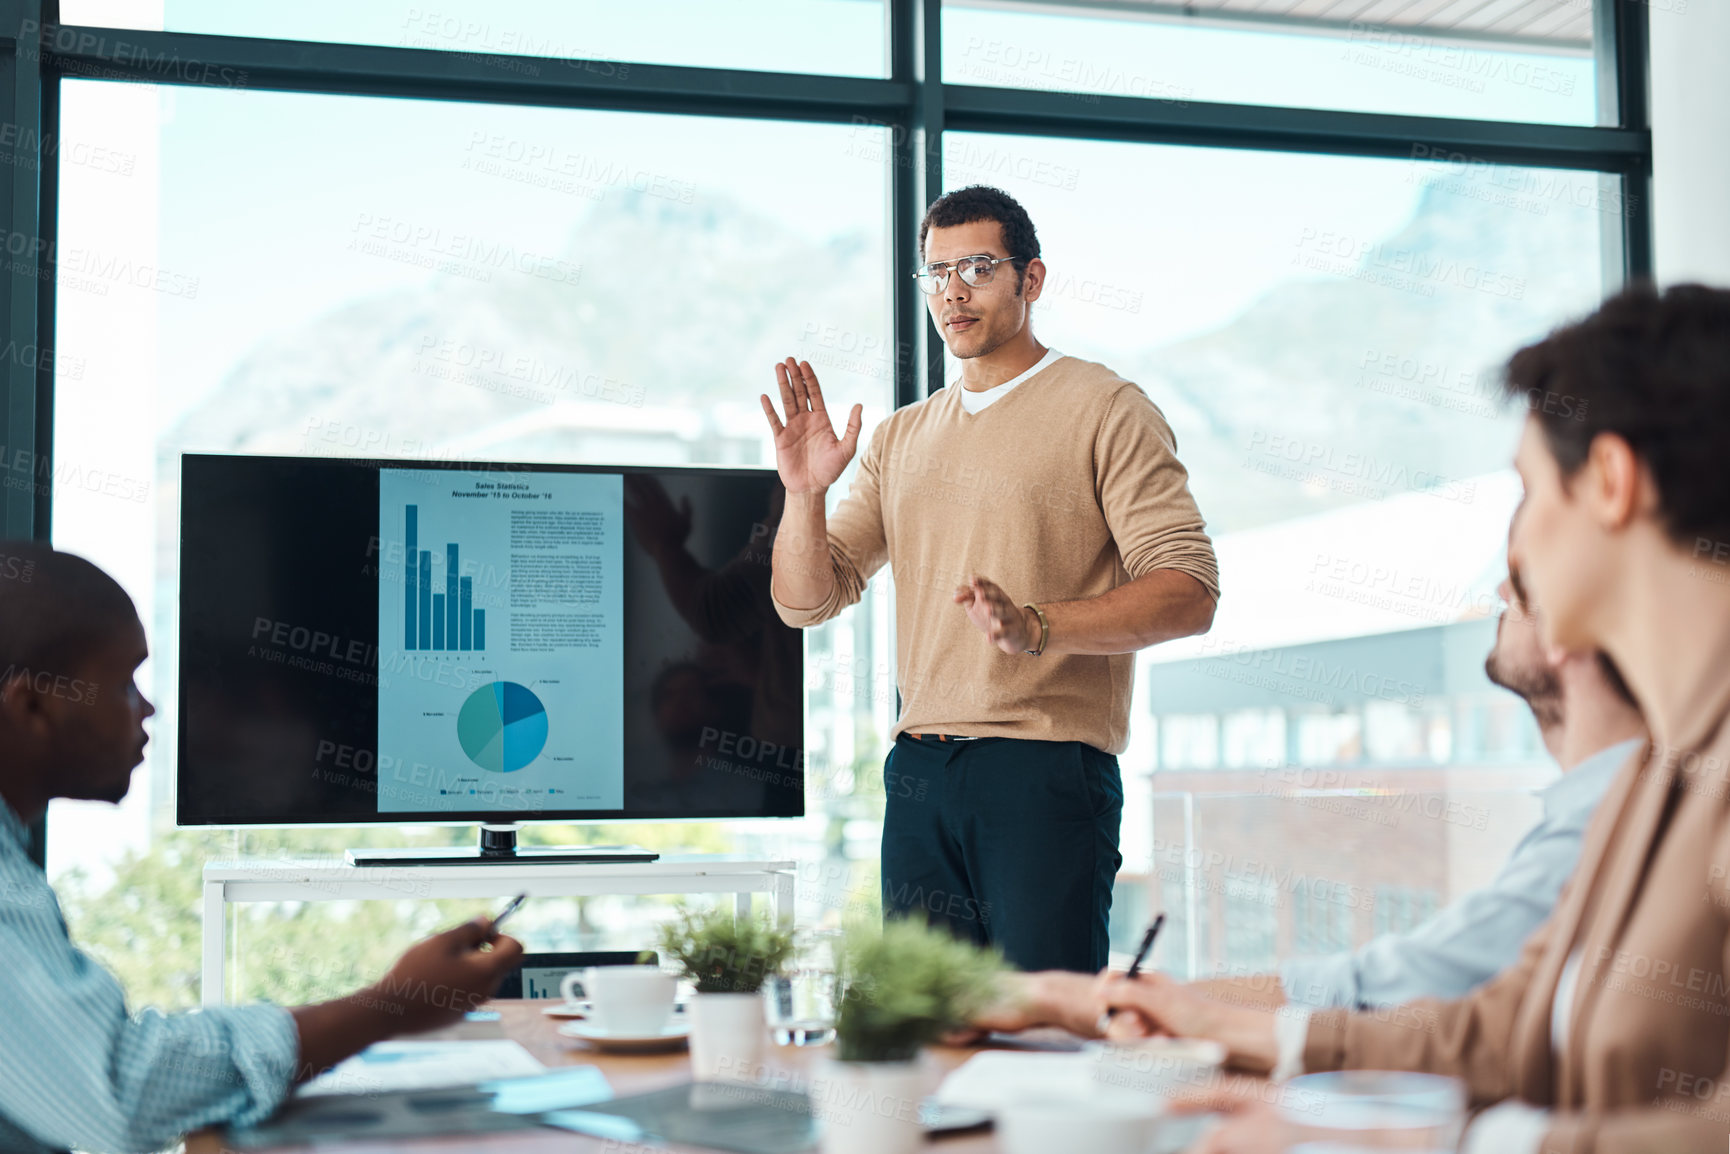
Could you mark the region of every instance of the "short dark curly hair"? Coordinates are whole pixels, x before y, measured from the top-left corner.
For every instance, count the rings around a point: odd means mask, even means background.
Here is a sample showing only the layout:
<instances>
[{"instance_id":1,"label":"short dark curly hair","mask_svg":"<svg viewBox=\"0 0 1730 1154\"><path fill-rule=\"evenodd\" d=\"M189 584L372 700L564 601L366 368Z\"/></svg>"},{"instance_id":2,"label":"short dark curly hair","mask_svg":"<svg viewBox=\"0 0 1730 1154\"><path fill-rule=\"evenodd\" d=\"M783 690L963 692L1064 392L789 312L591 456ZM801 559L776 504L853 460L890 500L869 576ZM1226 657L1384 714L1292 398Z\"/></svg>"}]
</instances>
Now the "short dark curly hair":
<instances>
[{"instance_id":1,"label":"short dark curly hair","mask_svg":"<svg viewBox=\"0 0 1730 1154\"><path fill-rule=\"evenodd\" d=\"M946 228L986 220L996 221L1000 225L1008 255L1017 273L1017 292L1029 261L1040 256L1040 247L1036 231L1030 217L1022 205L1001 189L983 185L972 185L945 193L929 206L919 228L918 241L920 260L924 261L927 234L932 227Z\"/></svg>"},{"instance_id":2,"label":"short dark curly hair","mask_svg":"<svg viewBox=\"0 0 1730 1154\"><path fill-rule=\"evenodd\" d=\"M1698 550L1700 542L1730 542L1730 475L1723 464L1730 455L1730 291L1693 284L1678 285L1661 292L1650 284L1636 284L1605 302L1596 312L1513 354L1503 381L1506 397L1524 404L1539 425L1565 479L1574 476L1586 460L1592 440L1602 432L1621 436L1650 470L1658 488L1659 515L1672 541Z\"/></svg>"}]
</instances>

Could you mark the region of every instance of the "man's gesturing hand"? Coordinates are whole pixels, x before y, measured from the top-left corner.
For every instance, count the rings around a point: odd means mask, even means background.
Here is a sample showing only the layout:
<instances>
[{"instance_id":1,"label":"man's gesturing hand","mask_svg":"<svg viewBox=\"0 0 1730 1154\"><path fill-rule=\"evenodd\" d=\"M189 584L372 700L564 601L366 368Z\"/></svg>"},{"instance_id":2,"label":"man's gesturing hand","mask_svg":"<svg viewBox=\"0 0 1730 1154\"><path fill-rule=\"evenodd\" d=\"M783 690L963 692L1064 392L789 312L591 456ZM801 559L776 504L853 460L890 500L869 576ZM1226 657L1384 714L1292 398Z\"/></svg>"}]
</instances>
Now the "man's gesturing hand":
<instances>
[{"instance_id":1,"label":"man's gesturing hand","mask_svg":"<svg viewBox=\"0 0 1730 1154\"><path fill-rule=\"evenodd\" d=\"M792 494L822 492L835 482L855 454L862 423L862 405L853 405L843 437L836 438L816 376L809 363L789 358L774 368L786 417L784 425L767 394L759 396L773 433L778 472L785 489Z\"/></svg>"},{"instance_id":2,"label":"man's gesturing hand","mask_svg":"<svg viewBox=\"0 0 1730 1154\"><path fill-rule=\"evenodd\" d=\"M1037 645L1039 634L1037 618L1022 606L1016 604L1005 591L988 579L974 575L968 584L956 587L953 600L964 606L969 618L994 646L1007 653L1016 654L1032 649Z\"/></svg>"},{"instance_id":3,"label":"man's gesturing hand","mask_svg":"<svg viewBox=\"0 0 1730 1154\"><path fill-rule=\"evenodd\" d=\"M516 939L495 933L489 920L480 917L428 938L407 950L377 984L361 993L376 998L396 1020L394 1032L409 1033L436 1028L456 1021L488 999L508 972L520 962L524 948Z\"/></svg>"},{"instance_id":4,"label":"man's gesturing hand","mask_svg":"<svg viewBox=\"0 0 1730 1154\"><path fill-rule=\"evenodd\" d=\"M380 981L335 1000L298 1007L292 1011L299 1040L299 1063L293 1077L296 1083L310 1079L375 1042L401 1034L424 1031L454 1022L489 998L507 973L521 961L524 949L517 940L498 934L489 919L479 918L433 936L408 949Z\"/></svg>"}]
</instances>

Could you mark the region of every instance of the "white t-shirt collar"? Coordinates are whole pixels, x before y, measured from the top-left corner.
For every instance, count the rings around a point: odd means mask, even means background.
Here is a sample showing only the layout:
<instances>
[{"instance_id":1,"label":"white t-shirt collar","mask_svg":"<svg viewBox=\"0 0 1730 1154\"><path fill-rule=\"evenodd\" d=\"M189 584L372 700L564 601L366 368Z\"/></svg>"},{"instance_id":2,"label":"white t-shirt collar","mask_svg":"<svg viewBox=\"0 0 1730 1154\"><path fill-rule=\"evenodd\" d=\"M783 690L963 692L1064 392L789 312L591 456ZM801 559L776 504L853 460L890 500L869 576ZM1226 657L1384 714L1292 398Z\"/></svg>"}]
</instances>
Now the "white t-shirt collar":
<instances>
[{"instance_id":1,"label":"white t-shirt collar","mask_svg":"<svg viewBox=\"0 0 1730 1154\"><path fill-rule=\"evenodd\" d=\"M1046 353L1037 363L1010 380L987 390L975 391L967 390L958 378L952 386L959 389L961 402L966 412L976 414L1003 397L1016 386L1048 367L1064 355L1054 348L1048 348Z\"/></svg>"}]
</instances>

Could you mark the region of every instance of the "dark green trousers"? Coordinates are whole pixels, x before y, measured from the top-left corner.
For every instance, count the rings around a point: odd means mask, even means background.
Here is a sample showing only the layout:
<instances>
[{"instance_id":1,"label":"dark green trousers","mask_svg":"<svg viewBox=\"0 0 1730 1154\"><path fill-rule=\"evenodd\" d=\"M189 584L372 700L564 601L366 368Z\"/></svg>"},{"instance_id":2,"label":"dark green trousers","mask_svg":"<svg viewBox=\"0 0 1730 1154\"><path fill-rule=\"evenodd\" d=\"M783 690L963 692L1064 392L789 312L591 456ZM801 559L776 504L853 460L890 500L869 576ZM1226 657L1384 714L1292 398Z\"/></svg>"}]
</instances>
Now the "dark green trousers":
<instances>
[{"instance_id":1,"label":"dark green trousers","mask_svg":"<svg viewBox=\"0 0 1730 1154\"><path fill-rule=\"evenodd\" d=\"M920 915L976 942L999 946L1012 964L1024 970L1059 969L1093 973L1106 965L1111 891L1122 858L1118 848L1123 794L1117 758L1083 743L990 738L956 741L902 734L885 760L886 811L882 843L882 900L886 917Z\"/></svg>"}]
</instances>

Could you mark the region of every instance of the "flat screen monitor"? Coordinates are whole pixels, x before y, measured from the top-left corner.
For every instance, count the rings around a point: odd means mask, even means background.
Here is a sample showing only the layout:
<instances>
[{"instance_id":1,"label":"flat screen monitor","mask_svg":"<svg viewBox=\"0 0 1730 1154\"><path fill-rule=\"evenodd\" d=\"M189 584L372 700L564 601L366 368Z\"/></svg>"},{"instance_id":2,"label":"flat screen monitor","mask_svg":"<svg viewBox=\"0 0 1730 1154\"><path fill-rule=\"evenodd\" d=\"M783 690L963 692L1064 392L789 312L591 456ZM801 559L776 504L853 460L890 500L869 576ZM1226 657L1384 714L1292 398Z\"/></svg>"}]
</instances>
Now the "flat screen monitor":
<instances>
[{"instance_id":1,"label":"flat screen monitor","mask_svg":"<svg viewBox=\"0 0 1730 1154\"><path fill-rule=\"evenodd\" d=\"M182 826L794 817L804 814L802 637L778 619L769 597L770 555L785 496L773 470L681 467L650 468L186 454L182 462L177 817Z\"/></svg>"}]
</instances>

